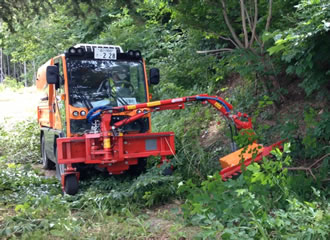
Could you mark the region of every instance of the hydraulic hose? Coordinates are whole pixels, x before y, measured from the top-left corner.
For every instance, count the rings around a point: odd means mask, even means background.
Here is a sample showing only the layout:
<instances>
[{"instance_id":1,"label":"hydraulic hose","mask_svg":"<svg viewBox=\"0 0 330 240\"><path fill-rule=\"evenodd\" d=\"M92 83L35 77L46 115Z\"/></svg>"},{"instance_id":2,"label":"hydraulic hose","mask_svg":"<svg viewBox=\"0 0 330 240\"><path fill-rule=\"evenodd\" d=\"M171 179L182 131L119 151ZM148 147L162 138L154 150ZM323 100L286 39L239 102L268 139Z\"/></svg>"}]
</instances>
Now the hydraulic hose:
<instances>
[{"instance_id":1,"label":"hydraulic hose","mask_svg":"<svg viewBox=\"0 0 330 240\"><path fill-rule=\"evenodd\" d=\"M230 109L229 108L224 102L217 98L213 97L212 97L196 96L196 100L202 100L200 101L209 100L213 100L218 102L219 103L225 108L227 112L230 112Z\"/></svg>"},{"instance_id":2,"label":"hydraulic hose","mask_svg":"<svg viewBox=\"0 0 330 240\"><path fill-rule=\"evenodd\" d=\"M87 115L86 118L89 123L91 123L95 120L94 119L101 115L102 111L102 110L109 109L109 107L107 106L97 106L99 107L95 107L90 110ZM99 112L95 113L96 111L100 110Z\"/></svg>"}]
</instances>

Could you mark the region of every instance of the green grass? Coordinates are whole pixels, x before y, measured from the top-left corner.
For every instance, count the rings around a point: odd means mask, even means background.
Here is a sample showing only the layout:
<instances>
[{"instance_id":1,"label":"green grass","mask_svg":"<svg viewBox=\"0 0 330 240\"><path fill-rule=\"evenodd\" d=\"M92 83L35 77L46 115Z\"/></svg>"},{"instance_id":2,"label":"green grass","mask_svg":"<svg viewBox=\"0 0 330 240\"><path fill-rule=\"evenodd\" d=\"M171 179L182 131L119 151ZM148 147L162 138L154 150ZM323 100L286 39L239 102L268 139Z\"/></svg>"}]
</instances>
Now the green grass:
<instances>
[{"instance_id":1,"label":"green grass","mask_svg":"<svg viewBox=\"0 0 330 240\"><path fill-rule=\"evenodd\" d=\"M62 195L60 184L55 178L46 178L41 170L32 168L30 163L23 165L15 163L5 164L2 156L0 175L0 210L1 214L0 223L0 238L42 239L46 238L57 239L121 239L157 239L161 236L172 239L176 239L182 236L190 236L192 232L196 232L195 228L190 229L185 227L185 223L179 210L179 203L173 204L161 204L165 199L157 203L158 207L148 208L148 201L144 197L145 191L152 192L155 184L159 189L163 183L152 178L148 178L148 173L136 179L105 177L96 177L82 182L81 190L76 196ZM141 189L136 186L141 184Z\"/></svg>"},{"instance_id":2,"label":"green grass","mask_svg":"<svg viewBox=\"0 0 330 240\"><path fill-rule=\"evenodd\" d=\"M195 227L187 228L183 218L178 209L180 204L169 204L176 194L176 186L181 179L177 176L163 176L159 168L153 167L146 173L136 178L125 175L115 177L96 174L80 182L80 191L76 196L63 195L59 181L53 177L48 177L45 171L41 169L40 164L39 141L38 136L39 132L37 124L32 120L27 120L16 124L15 130L6 131L4 126L0 127L0 212L0 238L41 239L156 239L164 238L177 239L183 236L190 238L196 232Z\"/></svg>"}]
</instances>

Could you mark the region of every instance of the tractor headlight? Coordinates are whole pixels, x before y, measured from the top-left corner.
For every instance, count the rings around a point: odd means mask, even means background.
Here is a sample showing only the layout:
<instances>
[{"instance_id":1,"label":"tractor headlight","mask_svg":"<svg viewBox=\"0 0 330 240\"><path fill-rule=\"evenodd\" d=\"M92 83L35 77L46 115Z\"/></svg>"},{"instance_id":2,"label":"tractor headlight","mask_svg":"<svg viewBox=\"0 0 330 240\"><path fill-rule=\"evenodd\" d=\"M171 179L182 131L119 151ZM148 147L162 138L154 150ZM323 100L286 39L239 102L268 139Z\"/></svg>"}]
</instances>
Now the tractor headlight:
<instances>
[{"instance_id":1,"label":"tractor headlight","mask_svg":"<svg viewBox=\"0 0 330 240\"><path fill-rule=\"evenodd\" d=\"M84 51L84 49L82 48L77 48L76 50L79 55L83 55Z\"/></svg>"},{"instance_id":2,"label":"tractor headlight","mask_svg":"<svg viewBox=\"0 0 330 240\"><path fill-rule=\"evenodd\" d=\"M128 53L129 56L134 57L135 54L133 50L129 50Z\"/></svg>"},{"instance_id":3,"label":"tractor headlight","mask_svg":"<svg viewBox=\"0 0 330 240\"><path fill-rule=\"evenodd\" d=\"M81 116L86 116L86 111L82 110L80 113Z\"/></svg>"},{"instance_id":4,"label":"tractor headlight","mask_svg":"<svg viewBox=\"0 0 330 240\"><path fill-rule=\"evenodd\" d=\"M135 50L135 57L140 58L141 57L141 53L138 49L136 52Z\"/></svg>"},{"instance_id":5,"label":"tractor headlight","mask_svg":"<svg viewBox=\"0 0 330 240\"><path fill-rule=\"evenodd\" d=\"M73 116L78 117L79 116L79 112L77 111L73 111L72 115L73 113Z\"/></svg>"},{"instance_id":6,"label":"tractor headlight","mask_svg":"<svg viewBox=\"0 0 330 240\"><path fill-rule=\"evenodd\" d=\"M77 52L76 48L72 47L70 48L69 49L69 53L71 54L75 54Z\"/></svg>"}]
</instances>

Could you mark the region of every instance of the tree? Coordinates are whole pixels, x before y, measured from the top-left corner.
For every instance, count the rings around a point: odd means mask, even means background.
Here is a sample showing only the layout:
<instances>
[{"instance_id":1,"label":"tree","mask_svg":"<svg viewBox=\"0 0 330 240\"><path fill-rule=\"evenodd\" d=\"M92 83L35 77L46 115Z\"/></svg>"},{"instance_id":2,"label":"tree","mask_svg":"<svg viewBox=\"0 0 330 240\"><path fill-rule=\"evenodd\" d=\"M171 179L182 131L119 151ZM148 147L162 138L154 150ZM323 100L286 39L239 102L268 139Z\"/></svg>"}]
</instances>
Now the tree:
<instances>
[{"instance_id":1,"label":"tree","mask_svg":"<svg viewBox=\"0 0 330 240\"><path fill-rule=\"evenodd\" d=\"M268 33L265 37L265 39L275 39L274 45L268 49L269 54L273 56L279 55L283 61L287 63L286 70L287 74L293 74L303 79L300 85L305 91L308 97L309 96L317 92L319 98L325 100L330 98L328 93L330 89L329 81L330 75L330 58L329 56L330 48L329 44L330 40L330 2L326 0L318 0L310 1L302 0L300 4L297 6L297 10L294 15L295 25L282 31L276 30L272 33Z\"/></svg>"},{"instance_id":2,"label":"tree","mask_svg":"<svg viewBox=\"0 0 330 240\"><path fill-rule=\"evenodd\" d=\"M199 53L206 53L234 57L231 62L235 61L239 63L236 69L243 74L257 73L255 75L262 83L265 90L268 95L272 96L271 88L279 90L279 81L277 77L279 72L275 67L272 60L265 49L265 43L261 36L272 29L272 19L276 20L275 26L278 27L281 23L279 11L283 9L282 14L285 14L293 10L292 6L298 1L291 1L289 4L287 1L257 0L251 0L229 1L224 0L194 1L182 0L175 6L178 20L189 27L198 29L203 32L204 36L209 39L218 39L218 48L214 49L199 51Z\"/></svg>"}]
</instances>

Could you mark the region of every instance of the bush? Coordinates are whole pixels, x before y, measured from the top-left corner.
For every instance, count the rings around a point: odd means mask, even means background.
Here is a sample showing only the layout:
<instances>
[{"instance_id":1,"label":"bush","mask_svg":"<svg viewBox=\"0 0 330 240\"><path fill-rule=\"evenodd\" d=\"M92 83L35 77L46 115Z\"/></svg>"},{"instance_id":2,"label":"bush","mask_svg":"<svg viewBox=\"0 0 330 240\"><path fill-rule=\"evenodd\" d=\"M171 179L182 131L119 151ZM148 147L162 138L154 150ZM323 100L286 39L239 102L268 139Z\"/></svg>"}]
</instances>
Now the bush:
<instances>
[{"instance_id":1,"label":"bush","mask_svg":"<svg viewBox=\"0 0 330 240\"><path fill-rule=\"evenodd\" d=\"M14 126L10 126L6 123L0 125L0 158L2 155L6 162L25 163L35 163L39 162L40 158L40 140L39 138L40 132L38 124L35 119L28 119L28 120L16 123Z\"/></svg>"},{"instance_id":2,"label":"bush","mask_svg":"<svg viewBox=\"0 0 330 240\"><path fill-rule=\"evenodd\" d=\"M9 88L13 90L17 90L23 88L24 86L22 82L19 82L14 78L7 76L6 77L3 82L3 84L0 84L0 90L4 90L5 88Z\"/></svg>"},{"instance_id":3,"label":"bush","mask_svg":"<svg viewBox=\"0 0 330 240\"><path fill-rule=\"evenodd\" d=\"M323 102L329 100L329 59L328 53L330 50L328 42L330 41L330 37L329 33L330 29L329 19L330 15L330 1L324 0L311 1L303 0L297 6L297 10L294 16L297 25L284 31L276 31L265 38L273 37L275 41L275 45L268 49L269 54L279 54L284 62L287 63L286 73L296 75L303 79L300 85L305 91L308 97L315 93Z\"/></svg>"},{"instance_id":4,"label":"bush","mask_svg":"<svg viewBox=\"0 0 330 240\"><path fill-rule=\"evenodd\" d=\"M287 237L296 238L327 239L330 233L327 227L328 222L330 218L329 211L329 203L324 196L322 196L318 190L314 189L313 198L318 197L313 202L307 202L305 196L301 196L303 200L297 200L297 194L294 188L290 186L291 177L288 174L286 167L290 163L289 146L285 144L284 153L277 150L272 151L277 160L264 159L262 166L255 163L248 166L241 176L234 180L223 182L218 174L211 176L199 186L195 184L190 180L180 184L179 191L186 199L183 209L184 216L188 222L194 225L200 225L204 226L205 231L201 233L200 237L207 238L238 239L241 238L248 239L280 239ZM304 185L305 188L311 188L311 186Z\"/></svg>"}]
</instances>

